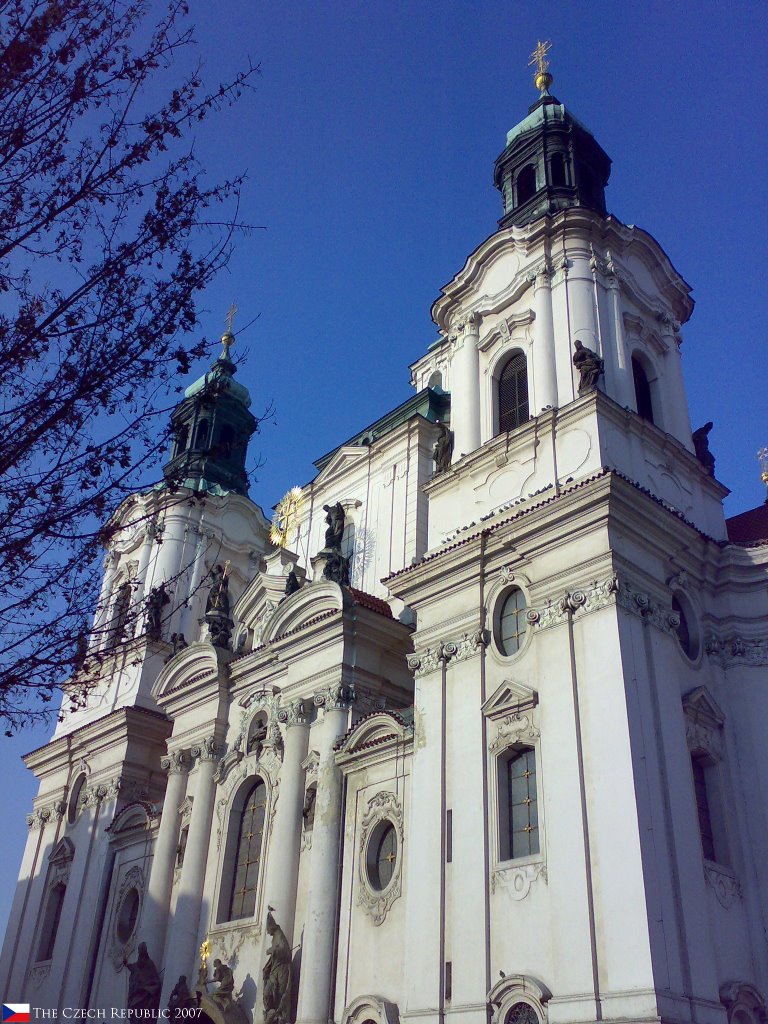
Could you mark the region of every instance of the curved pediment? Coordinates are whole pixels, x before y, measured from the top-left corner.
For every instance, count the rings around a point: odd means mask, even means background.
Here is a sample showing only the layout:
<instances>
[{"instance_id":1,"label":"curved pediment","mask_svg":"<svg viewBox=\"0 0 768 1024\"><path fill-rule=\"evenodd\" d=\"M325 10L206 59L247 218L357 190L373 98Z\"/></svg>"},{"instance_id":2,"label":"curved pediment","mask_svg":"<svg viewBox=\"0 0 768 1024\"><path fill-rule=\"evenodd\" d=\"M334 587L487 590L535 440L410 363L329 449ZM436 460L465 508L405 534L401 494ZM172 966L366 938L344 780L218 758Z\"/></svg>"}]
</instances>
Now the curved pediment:
<instances>
[{"instance_id":1,"label":"curved pediment","mask_svg":"<svg viewBox=\"0 0 768 1024\"><path fill-rule=\"evenodd\" d=\"M373 713L358 721L346 735L337 749L340 755L353 755L362 750L389 741L403 741L410 738L412 734L412 729L399 714L389 711L381 711Z\"/></svg>"},{"instance_id":2,"label":"curved pediment","mask_svg":"<svg viewBox=\"0 0 768 1024\"><path fill-rule=\"evenodd\" d=\"M218 675L218 660L216 650L211 643L200 641L189 645L173 657L161 670L153 687L153 696L157 699L170 692L195 680L214 678Z\"/></svg>"},{"instance_id":3,"label":"curved pediment","mask_svg":"<svg viewBox=\"0 0 768 1024\"><path fill-rule=\"evenodd\" d=\"M322 615L339 611L344 607L345 597L340 587L335 583L325 582L306 584L298 591L281 602L275 610L267 623L263 633L262 643L266 643L298 629Z\"/></svg>"}]
</instances>

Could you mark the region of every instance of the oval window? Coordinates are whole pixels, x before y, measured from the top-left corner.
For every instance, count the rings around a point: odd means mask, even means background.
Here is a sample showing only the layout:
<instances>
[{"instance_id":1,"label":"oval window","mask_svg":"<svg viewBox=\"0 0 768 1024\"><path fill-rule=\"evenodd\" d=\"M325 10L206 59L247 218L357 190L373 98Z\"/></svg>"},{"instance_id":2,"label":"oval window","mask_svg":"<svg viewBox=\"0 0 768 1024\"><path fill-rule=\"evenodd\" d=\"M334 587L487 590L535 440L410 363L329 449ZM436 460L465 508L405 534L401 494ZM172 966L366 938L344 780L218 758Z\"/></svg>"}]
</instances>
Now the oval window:
<instances>
[{"instance_id":1,"label":"oval window","mask_svg":"<svg viewBox=\"0 0 768 1024\"><path fill-rule=\"evenodd\" d=\"M498 609L498 614L495 624L495 636L498 647L501 653L506 656L511 656L518 652L522 644L527 629L526 608L526 602L524 594L519 588L515 587L502 596Z\"/></svg>"},{"instance_id":2,"label":"oval window","mask_svg":"<svg viewBox=\"0 0 768 1024\"><path fill-rule=\"evenodd\" d=\"M117 917L116 928L117 937L122 943L126 943L131 939L137 923L140 904L140 897L137 889L133 887L126 893L121 902Z\"/></svg>"},{"instance_id":3,"label":"oval window","mask_svg":"<svg viewBox=\"0 0 768 1024\"><path fill-rule=\"evenodd\" d=\"M675 629L678 642L683 652L689 660L695 660L699 654L698 635L694 615L687 598L680 594L672 594L672 611L678 616L679 622Z\"/></svg>"},{"instance_id":4,"label":"oval window","mask_svg":"<svg viewBox=\"0 0 768 1024\"><path fill-rule=\"evenodd\" d=\"M391 821L386 820L381 822L375 829L368 844L367 858L367 871L369 883L374 890L378 892L385 890L393 878L397 857L397 837L395 827Z\"/></svg>"},{"instance_id":5,"label":"oval window","mask_svg":"<svg viewBox=\"0 0 768 1024\"><path fill-rule=\"evenodd\" d=\"M77 779L71 791L67 812L67 819L69 824L74 824L85 805L86 795L86 776L83 772Z\"/></svg>"}]
</instances>

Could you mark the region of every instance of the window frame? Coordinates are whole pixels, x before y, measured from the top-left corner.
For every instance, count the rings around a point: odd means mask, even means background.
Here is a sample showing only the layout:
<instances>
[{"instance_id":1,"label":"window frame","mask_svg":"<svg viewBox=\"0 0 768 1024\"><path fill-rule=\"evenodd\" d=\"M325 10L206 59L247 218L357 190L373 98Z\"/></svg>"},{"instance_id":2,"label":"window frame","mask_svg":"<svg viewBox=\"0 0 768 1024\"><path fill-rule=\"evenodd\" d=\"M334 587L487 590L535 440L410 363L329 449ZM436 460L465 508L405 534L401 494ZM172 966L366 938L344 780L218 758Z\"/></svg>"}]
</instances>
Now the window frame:
<instances>
[{"instance_id":1,"label":"window frame","mask_svg":"<svg viewBox=\"0 0 768 1024\"><path fill-rule=\"evenodd\" d=\"M500 751L495 760L496 790L496 858L499 865L531 863L542 859L541 797L540 780L540 758L536 742L522 740L511 744ZM536 794L535 798L537 818L536 829L538 849L518 856L513 856L513 844L511 822L511 808L509 778L509 764L526 754L533 755Z\"/></svg>"},{"instance_id":2,"label":"window frame","mask_svg":"<svg viewBox=\"0 0 768 1024\"><path fill-rule=\"evenodd\" d=\"M272 783L264 771L254 771L245 777L235 791L228 810L223 855L220 861L220 871L214 928L232 926L241 927L258 918L262 899L273 800ZM259 783L264 786L264 814L256 883L254 889L254 908L252 914L234 917L232 913L235 886L237 878L238 858L243 817L248 799Z\"/></svg>"},{"instance_id":3,"label":"window frame","mask_svg":"<svg viewBox=\"0 0 768 1024\"><path fill-rule=\"evenodd\" d=\"M532 390L530 372L530 362L527 350L518 343L501 354L494 368L492 376L492 394L493 436L497 437L521 428L532 419L531 408ZM501 423L500 388L502 376L507 368L518 358L522 358L525 363L526 395L527 417L521 420L511 427L502 429Z\"/></svg>"}]
</instances>

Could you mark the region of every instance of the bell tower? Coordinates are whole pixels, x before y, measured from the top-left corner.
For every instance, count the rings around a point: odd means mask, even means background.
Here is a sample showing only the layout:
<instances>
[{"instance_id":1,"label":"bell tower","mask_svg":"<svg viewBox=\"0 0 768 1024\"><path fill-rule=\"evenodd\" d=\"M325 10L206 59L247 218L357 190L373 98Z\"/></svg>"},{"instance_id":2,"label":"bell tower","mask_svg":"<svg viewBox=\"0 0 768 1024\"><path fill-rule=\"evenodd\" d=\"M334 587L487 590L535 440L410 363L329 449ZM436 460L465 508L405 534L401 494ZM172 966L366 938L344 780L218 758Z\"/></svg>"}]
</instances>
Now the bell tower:
<instances>
[{"instance_id":1,"label":"bell tower","mask_svg":"<svg viewBox=\"0 0 768 1024\"><path fill-rule=\"evenodd\" d=\"M249 410L251 398L247 389L233 379L237 368L230 357L230 350L235 341L232 325L235 309L234 305L229 311L226 330L221 339L223 351L205 374L186 389L184 398L174 410L171 417L174 441L170 459L163 469L166 481L198 491L220 493L234 492L247 497L248 485L245 464L248 441L257 428L257 420Z\"/></svg>"},{"instance_id":2,"label":"bell tower","mask_svg":"<svg viewBox=\"0 0 768 1024\"><path fill-rule=\"evenodd\" d=\"M506 146L494 164L494 184L502 196L505 211L498 224L501 228L526 225L542 216L572 207L582 207L600 214L606 214L605 191L610 173L611 161L592 135L549 91L553 80L546 55L551 44L539 42L529 62L537 67L534 80L541 96L529 109L528 116L508 132Z\"/></svg>"}]
</instances>

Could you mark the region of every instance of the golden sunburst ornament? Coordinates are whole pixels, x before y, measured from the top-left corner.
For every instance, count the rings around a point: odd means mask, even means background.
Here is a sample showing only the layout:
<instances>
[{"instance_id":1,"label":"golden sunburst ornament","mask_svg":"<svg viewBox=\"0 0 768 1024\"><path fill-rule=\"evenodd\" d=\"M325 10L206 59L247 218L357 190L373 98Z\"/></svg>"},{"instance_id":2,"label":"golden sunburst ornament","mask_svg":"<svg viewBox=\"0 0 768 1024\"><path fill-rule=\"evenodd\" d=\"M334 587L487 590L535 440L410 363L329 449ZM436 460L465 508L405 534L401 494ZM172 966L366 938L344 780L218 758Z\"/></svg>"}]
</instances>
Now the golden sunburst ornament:
<instances>
[{"instance_id":1,"label":"golden sunburst ornament","mask_svg":"<svg viewBox=\"0 0 768 1024\"><path fill-rule=\"evenodd\" d=\"M199 950L201 967L206 969L210 955L210 943L208 937L206 936Z\"/></svg>"},{"instance_id":2,"label":"golden sunburst ornament","mask_svg":"<svg viewBox=\"0 0 768 1024\"><path fill-rule=\"evenodd\" d=\"M289 533L297 526L303 503L303 489L297 486L288 491L276 506L270 532L270 542L283 548L287 545Z\"/></svg>"}]
</instances>

